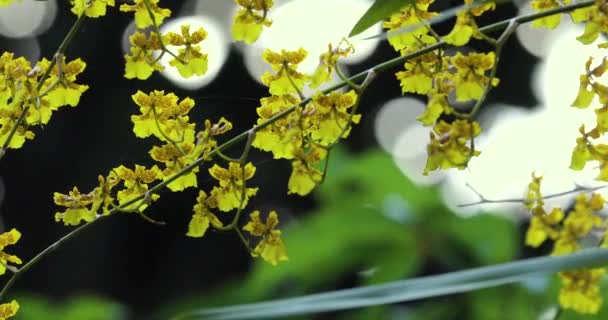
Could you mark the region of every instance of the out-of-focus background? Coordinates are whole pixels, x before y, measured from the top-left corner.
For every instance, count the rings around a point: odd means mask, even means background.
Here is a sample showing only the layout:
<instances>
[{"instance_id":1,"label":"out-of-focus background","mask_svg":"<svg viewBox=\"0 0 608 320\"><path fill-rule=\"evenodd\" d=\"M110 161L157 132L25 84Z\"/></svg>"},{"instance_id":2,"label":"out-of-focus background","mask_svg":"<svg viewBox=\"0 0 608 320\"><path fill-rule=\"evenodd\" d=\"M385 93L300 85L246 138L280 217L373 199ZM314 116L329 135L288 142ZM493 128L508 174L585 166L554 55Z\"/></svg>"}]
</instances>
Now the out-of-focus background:
<instances>
[{"instance_id":1,"label":"out-of-focus background","mask_svg":"<svg viewBox=\"0 0 608 320\"><path fill-rule=\"evenodd\" d=\"M393 71L381 74L365 93L360 110L364 117L344 143L332 153L327 181L306 198L287 194L287 181L291 167L289 161L273 160L270 154L253 151L250 159L259 167L253 184L261 188L249 207L278 211L290 261L275 267L251 258L235 234L211 232L200 240L184 236L197 192L194 188L180 193L165 192L146 212L155 219L168 222L164 228L150 224L134 214L121 214L90 228L29 270L10 291L22 304L17 319L163 319L194 308L259 301L464 269L545 254L548 248L533 251L522 246L526 214L517 204L461 207L457 205L480 200L467 184L489 199L521 198L533 171L544 174L544 194L571 190L575 184L592 185L595 167L581 173L569 172L570 153L580 124L593 122L593 113L568 108L578 90L578 78L589 55L602 56L593 46L581 46L574 38L583 32L565 16L558 30L548 31L522 26L507 44L497 70L501 85L492 92L479 117L484 132L476 144L482 152L466 170L423 174L429 130L414 120L426 104L422 97L403 96ZM197 101L191 116L200 126L205 118L228 117L235 125L232 135L247 129L255 122L259 98L269 95L258 79L267 68L259 56L265 48L294 50L301 46L310 52L301 69L310 73L329 42L338 43L371 4L370 0L277 0L270 16L274 23L254 45L232 44L230 28L236 7L231 0L161 1L160 6L170 8L174 15L163 24L162 31L174 29L185 23L206 28L210 36L202 44L203 51L209 54L209 72L202 77L183 81L170 70L144 81L124 79L124 55L128 49L128 37L134 30L132 15L118 12L119 0L103 19L87 19L66 54L69 60L80 56L88 65L78 82L90 85L77 108L64 108L55 114L50 123L20 150L10 151L0 163L3 197L0 209L3 229L18 228L24 236L10 251L27 260L71 229L54 222L53 192L66 192L75 185L86 191L97 185L97 176L119 165L153 164L147 153L155 141L151 139L141 140L133 136L130 116L138 110L129 96L137 91L166 90ZM313 319L537 319L541 314L550 315L558 287L554 277L546 276L521 284L417 302L307 317ZM76 18L69 10L68 0L25 0L0 9L0 49L33 60L50 58ZM351 41L357 53L343 63L346 73L354 74L397 55L386 41L362 39L381 32L379 25ZM480 26L529 11L527 2L504 3L478 21ZM436 12L458 5L457 1L438 1L429 7ZM198 185L207 191L214 183L202 168ZM484 44L476 42L459 50L492 50ZM441 35L450 31L452 20L436 26ZM549 204L568 205L572 197L561 197ZM563 319L579 319L576 315L565 313Z\"/></svg>"}]
</instances>

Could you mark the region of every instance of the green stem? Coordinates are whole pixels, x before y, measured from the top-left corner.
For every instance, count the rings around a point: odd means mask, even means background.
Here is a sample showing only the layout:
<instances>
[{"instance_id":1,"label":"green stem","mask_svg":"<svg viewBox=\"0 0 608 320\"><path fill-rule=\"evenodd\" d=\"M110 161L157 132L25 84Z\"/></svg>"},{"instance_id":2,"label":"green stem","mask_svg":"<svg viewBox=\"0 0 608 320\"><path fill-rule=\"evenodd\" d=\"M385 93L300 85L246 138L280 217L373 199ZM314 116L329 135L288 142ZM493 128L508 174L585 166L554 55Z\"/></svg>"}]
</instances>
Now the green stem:
<instances>
[{"instance_id":1,"label":"green stem","mask_svg":"<svg viewBox=\"0 0 608 320\"><path fill-rule=\"evenodd\" d=\"M86 229L94 223L92 222L99 221L103 219L108 216L106 215L99 217L91 222L86 223L78 227L59 239L39 253L25 264L16 272L12 275L3 288L0 292L0 301L3 301L7 291L11 288L14 283L22 274L26 272L34 265L44 257L50 253L55 250L65 242L70 239L74 237L78 234Z\"/></svg>"},{"instance_id":2,"label":"green stem","mask_svg":"<svg viewBox=\"0 0 608 320\"><path fill-rule=\"evenodd\" d=\"M306 98L305 97L301 90L297 86L291 76L289 71L290 71L288 64L285 60L283 63L283 73L284 71L290 83L298 95L301 100L303 100Z\"/></svg>"}]
</instances>

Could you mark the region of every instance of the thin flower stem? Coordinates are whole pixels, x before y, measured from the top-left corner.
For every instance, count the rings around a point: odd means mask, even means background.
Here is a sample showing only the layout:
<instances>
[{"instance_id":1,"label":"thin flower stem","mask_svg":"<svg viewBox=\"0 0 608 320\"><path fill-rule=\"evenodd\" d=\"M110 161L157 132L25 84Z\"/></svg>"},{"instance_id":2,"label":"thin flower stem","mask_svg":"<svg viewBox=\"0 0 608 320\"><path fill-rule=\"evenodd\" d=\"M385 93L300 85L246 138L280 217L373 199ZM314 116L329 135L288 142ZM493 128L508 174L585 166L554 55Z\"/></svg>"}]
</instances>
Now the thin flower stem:
<instances>
[{"instance_id":1,"label":"thin flower stem","mask_svg":"<svg viewBox=\"0 0 608 320\"><path fill-rule=\"evenodd\" d=\"M119 209L125 208L145 198L146 194L151 195L163 189L170 183L193 170L212 157L245 139L250 139L251 134L271 125L300 107L310 102L312 98L308 98L295 105L276 114L262 123L236 136L200 157L165 180L156 184L145 193L138 196L109 211L106 215L101 216L97 219L79 226L43 250L11 276L0 292L0 302L6 293L20 276L43 258L90 226L119 211ZM399 65L404 62L440 48L446 45L443 40L433 45L421 49L415 52L386 61L349 78L350 81L361 81L368 77L370 72L379 73ZM537 13L516 17L515 21L521 24L533 21L553 14L567 12L593 5L595 0L589 0ZM77 21L58 49L60 53L64 52L73 36L80 27L84 18L84 14ZM487 33L507 28L512 18L478 29L482 32ZM322 91L322 93L328 93L348 85L345 81ZM588 188L585 190L600 189L600 186L595 188ZM7 148L3 147L0 151L0 158L2 151ZM38 85L42 87L42 78ZM44 74L43 78L49 76ZM495 202L505 202L503 201L491 201ZM559 195L552 195L553 198ZM146 4L149 0L144 0ZM468 206L474 204L464 204Z\"/></svg>"},{"instance_id":2,"label":"thin flower stem","mask_svg":"<svg viewBox=\"0 0 608 320\"><path fill-rule=\"evenodd\" d=\"M87 15L83 14L78 18L65 37L55 53L54 57L58 57L64 53L73 39L75 35L80 29ZM33 97L28 100L28 102L26 106L12 128L0 150L0 159L2 159L6 152L19 126L22 125L29 110L29 104L33 99L37 99L40 97ZM50 75L51 72L57 61L57 59L51 59L47 69L38 82L36 86L36 92L38 92L42 87L45 81Z\"/></svg>"},{"instance_id":3,"label":"thin flower stem","mask_svg":"<svg viewBox=\"0 0 608 320\"><path fill-rule=\"evenodd\" d=\"M324 163L323 170L322 174L321 179L318 184L322 184L325 180L327 172L328 172L330 155L331 153L331 149L329 150L327 150L327 152Z\"/></svg>"},{"instance_id":4,"label":"thin flower stem","mask_svg":"<svg viewBox=\"0 0 608 320\"><path fill-rule=\"evenodd\" d=\"M343 72L339 66L337 62L336 62L334 66L334 69L340 78L340 79L357 92L357 94L360 94L361 92L361 87L350 80Z\"/></svg>"},{"instance_id":5,"label":"thin flower stem","mask_svg":"<svg viewBox=\"0 0 608 320\"><path fill-rule=\"evenodd\" d=\"M487 97L493 86L492 82L496 74L500 59L503 47L506 42L515 31L520 24L515 18L510 20L508 26L496 42L495 57L494 64L490 72L489 79L481 97L477 101L471 111L463 116L467 119L473 119L477 114L481 107L484 103Z\"/></svg>"},{"instance_id":6,"label":"thin flower stem","mask_svg":"<svg viewBox=\"0 0 608 320\"><path fill-rule=\"evenodd\" d=\"M244 236L242 232L239 228L234 228L235 231L239 237L250 254L254 251L253 250L250 245L249 242Z\"/></svg>"},{"instance_id":7,"label":"thin flower stem","mask_svg":"<svg viewBox=\"0 0 608 320\"><path fill-rule=\"evenodd\" d=\"M471 186L472 185L467 184L467 187L477 194L481 199L480 201L458 205L458 207L468 207L482 204L491 203L524 203L524 199L519 198L494 200L486 198ZM592 192L606 188L608 185L604 185L593 187L587 187L576 185L576 187L570 190L557 193L542 197L546 200L548 199L557 198L567 195L580 192Z\"/></svg>"},{"instance_id":8,"label":"thin flower stem","mask_svg":"<svg viewBox=\"0 0 608 320\"><path fill-rule=\"evenodd\" d=\"M20 268L18 272L13 273L13 274L9 279L0 292L0 301L3 301L7 291L11 288L14 283L22 274L26 272L34 265L47 255L52 252L60 246L65 242L74 237L97 221L103 220L106 216L101 216L95 220L91 222L86 223L78 227L59 239L39 253Z\"/></svg>"},{"instance_id":9,"label":"thin flower stem","mask_svg":"<svg viewBox=\"0 0 608 320\"><path fill-rule=\"evenodd\" d=\"M181 155L185 157L187 155L186 154L177 141L168 136L161 127L158 118L158 114L156 110L156 107L153 102L152 107L152 109L154 117L155 125L158 130L164 138L172 144L178 151ZM186 130L185 128L184 131Z\"/></svg>"},{"instance_id":10,"label":"thin flower stem","mask_svg":"<svg viewBox=\"0 0 608 320\"><path fill-rule=\"evenodd\" d=\"M236 213L231 223L225 226L216 227L216 229L223 231L235 230L239 235L242 239L248 249L250 249L248 243L240 233L240 231L238 228L238 223L241 214L246 196L247 187L246 182L245 162L247 161L247 157L255 136L255 132L251 129L247 132L249 132L245 147L239 160L232 160L232 162L239 162L241 169L241 174L242 186L240 199L240 203Z\"/></svg>"},{"instance_id":11,"label":"thin flower stem","mask_svg":"<svg viewBox=\"0 0 608 320\"><path fill-rule=\"evenodd\" d=\"M154 32L158 34L159 42L161 46L163 54L164 52L168 53L181 63L184 64L184 62L177 56L171 51L167 48L162 38L162 36L157 22L153 12L150 5L149 0L145 0L143 1L149 16L152 22L154 30ZM157 60L159 60L162 55L162 52L161 55Z\"/></svg>"},{"instance_id":12,"label":"thin flower stem","mask_svg":"<svg viewBox=\"0 0 608 320\"><path fill-rule=\"evenodd\" d=\"M303 100L306 98L300 89L295 83L289 72L288 64L285 60L283 63L283 72L285 72L290 83L298 95L301 100Z\"/></svg>"},{"instance_id":13,"label":"thin flower stem","mask_svg":"<svg viewBox=\"0 0 608 320\"><path fill-rule=\"evenodd\" d=\"M329 150L334 147L340 140L343 136L350 128L352 124L352 120L358 109L361 99L361 97L365 90L369 85L376 77L376 73L371 69L361 85L356 87L358 91L357 93L357 97L349 115L349 118L345 126L341 128L341 132L337 137L335 141L324 147ZM340 128L340 125L337 118L336 122Z\"/></svg>"}]
</instances>

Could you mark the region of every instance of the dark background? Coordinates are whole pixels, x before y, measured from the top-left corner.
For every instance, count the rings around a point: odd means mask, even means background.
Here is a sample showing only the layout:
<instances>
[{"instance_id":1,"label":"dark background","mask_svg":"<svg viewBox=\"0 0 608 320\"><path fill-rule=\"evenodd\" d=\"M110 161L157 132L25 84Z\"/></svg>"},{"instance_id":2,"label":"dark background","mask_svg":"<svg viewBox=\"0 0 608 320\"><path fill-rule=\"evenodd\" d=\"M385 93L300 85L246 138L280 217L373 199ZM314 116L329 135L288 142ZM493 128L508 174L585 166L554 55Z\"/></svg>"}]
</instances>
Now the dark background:
<instances>
[{"instance_id":1,"label":"dark background","mask_svg":"<svg viewBox=\"0 0 608 320\"><path fill-rule=\"evenodd\" d=\"M138 90L148 92L154 89L172 91L181 98L191 96L197 103L190 116L200 125L205 118L217 119L221 114L231 120L236 128L227 136L232 136L250 127L256 120L257 99L267 95L267 89L248 77L239 52L233 48L217 79L201 90L189 91L177 88L157 73L146 81L128 80L123 77L124 63L120 36L132 18L132 14L119 13L117 8L110 8L106 17L87 20L66 53L68 60L81 56L88 66L77 82L90 85L77 108L65 107L56 113L45 128L36 130L36 139L27 142L22 149L9 151L0 164L0 172L5 188L5 196L1 209L5 230L15 227L22 232L23 238L9 250L26 261L72 229L54 221L54 213L59 209L52 202L53 192L67 193L74 185L87 192L97 185L97 177L122 164L128 167L153 164L147 153L155 139L138 139L133 135L130 116L138 110L129 97ZM127 305L135 316L148 314L161 304L197 291L208 290L220 285L223 280L246 272L252 260L234 233L211 232L201 239L187 238L185 234L197 192L192 188L180 193L162 192L160 200L145 211L154 219L166 221L165 227L154 226L133 214L118 214L90 228L41 261L19 280L10 292L34 292L60 300L81 292L95 292ZM250 159L259 166L254 183L261 190L251 203L251 207L280 208L284 216L295 215L315 206L314 195L306 198L284 195L290 166L288 161L271 161L271 156L254 150ZM514 36L505 48L498 72L501 86L490 94L490 102L501 102L523 106L535 105L530 91L529 76L536 59L526 53ZM345 145L354 153L376 146L373 130L373 118L378 107L401 93L399 85L390 71L379 76L366 93L360 109L364 116L361 125L355 128ZM70 11L66 1L59 1L59 15L49 31L39 37L42 56L50 58L76 18ZM366 62L349 69L351 75L397 55L386 42L382 42ZM516 12L515 7L509 3L498 6L498 11L479 21L479 25L513 16ZM213 183L203 167L199 175L199 187L208 190ZM10 52L19 41L0 37L0 48ZM181 1L162 1L161 6L170 7L174 13L180 11ZM457 3L443 2L431 8L437 11ZM439 27L439 34L448 33L452 21ZM239 148L233 148L230 153L238 156ZM482 43L478 48L487 49Z\"/></svg>"}]
</instances>

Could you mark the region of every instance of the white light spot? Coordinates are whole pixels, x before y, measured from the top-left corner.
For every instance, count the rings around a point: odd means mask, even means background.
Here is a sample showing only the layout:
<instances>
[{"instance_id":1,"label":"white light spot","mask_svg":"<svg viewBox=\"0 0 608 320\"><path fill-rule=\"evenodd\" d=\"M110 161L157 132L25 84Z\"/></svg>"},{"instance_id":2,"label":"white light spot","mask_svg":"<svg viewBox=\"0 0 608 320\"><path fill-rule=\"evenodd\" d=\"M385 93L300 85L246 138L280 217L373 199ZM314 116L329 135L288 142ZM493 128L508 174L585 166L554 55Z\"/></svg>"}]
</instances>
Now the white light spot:
<instances>
[{"instance_id":1,"label":"white light spot","mask_svg":"<svg viewBox=\"0 0 608 320\"><path fill-rule=\"evenodd\" d=\"M121 41L121 47L124 55L125 54L130 54L131 50L130 52L131 45L129 41L129 37L133 35L137 29L134 20L132 22L128 24L123 33Z\"/></svg>"},{"instance_id":2,"label":"white light spot","mask_svg":"<svg viewBox=\"0 0 608 320\"><path fill-rule=\"evenodd\" d=\"M502 107L495 116L498 120L492 128L492 132L483 139L476 140L476 145L481 154L470 161L468 169L461 171L452 171L449 176L451 186L445 191L447 203L460 204L475 201L475 193L465 186L469 184L484 197L491 200L522 199L533 172L543 176L542 193L546 195L570 190L574 187L571 170L569 168L571 152L577 132L578 119L574 117L565 117L564 114L551 112L538 112L528 115L518 109ZM511 210L521 207L521 203L501 203L494 205L484 205L484 209L496 209ZM563 205L572 199L571 195L546 202L550 205Z\"/></svg>"},{"instance_id":3,"label":"white light spot","mask_svg":"<svg viewBox=\"0 0 608 320\"><path fill-rule=\"evenodd\" d=\"M544 27L538 28L532 26L533 23L527 23L519 26L516 31L517 38L525 49L534 56L541 58L546 58L552 46L556 39L562 37L562 33L566 30L570 29L574 26L570 18L566 15L562 15L562 18L560 24L557 28L550 30ZM520 8L518 15L526 15L534 12L527 0Z\"/></svg>"},{"instance_id":4,"label":"white light spot","mask_svg":"<svg viewBox=\"0 0 608 320\"><path fill-rule=\"evenodd\" d=\"M401 150L395 150L396 143L400 138L401 133L407 131L423 126L414 119L425 110L425 105L419 100L408 97L394 99L389 101L381 107L375 117L375 135L377 141L383 149L392 154L397 152L402 157L406 156L406 152L411 152L411 149Z\"/></svg>"},{"instance_id":5,"label":"white light spot","mask_svg":"<svg viewBox=\"0 0 608 320\"><path fill-rule=\"evenodd\" d=\"M579 84L579 76L585 72L585 63L590 56L596 57L595 62L598 63L605 54L606 50L597 48L597 44L603 41L600 36L594 44L584 45L575 39L584 32L583 27L571 26L560 33L551 46L547 57L539 67L541 69L538 74L536 81L540 82L540 98L544 101L544 105L548 108L562 110L569 109L578 92Z\"/></svg>"},{"instance_id":6,"label":"white light spot","mask_svg":"<svg viewBox=\"0 0 608 320\"><path fill-rule=\"evenodd\" d=\"M51 26L56 16L57 8L56 0L49 0L47 1L32 1L14 2L10 5L0 10L0 34L6 37L13 38L18 38L29 37L43 33Z\"/></svg>"},{"instance_id":7,"label":"white light spot","mask_svg":"<svg viewBox=\"0 0 608 320\"><path fill-rule=\"evenodd\" d=\"M261 54L267 48L277 52L282 49L294 51L302 47L308 51L307 59L299 66L298 71L310 74L315 70L319 62L318 57L327 50L329 42L335 47L347 35L356 22L370 6L371 1L367 0L293 0L271 9L269 17L273 22L271 27L265 28L257 42L251 45L237 47L244 49L245 62L253 78L260 82L261 75L269 69L261 59ZM348 63L354 63L359 62L368 57L378 44L378 40L362 40L360 39L380 33L381 28L379 23L360 35L347 40L355 46L355 54L341 61Z\"/></svg>"},{"instance_id":8,"label":"white light spot","mask_svg":"<svg viewBox=\"0 0 608 320\"><path fill-rule=\"evenodd\" d=\"M179 73L177 69L169 65L169 61L173 59L171 55L165 54L160 62L166 69L160 73L176 85L185 89L194 90L201 88L215 79L227 58L228 50L227 36L222 30L216 22L214 18L203 16L192 16L173 19L161 25L161 33L172 32L181 34L180 26L186 24L190 24L190 31L193 32L202 26L208 34L207 38L199 44L202 52L208 55L208 71L202 76L193 76L187 79L183 78ZM168 48L176 55L179 47L169 46Z\"/></svg>"},{"instance_id":9,"label":"white light spot","mask_svg":"<svg viewBox=\"0 0 608 320\"><path fill-rule=\"evenodd\" d=\"M381 107L375 117L375 127L374 125L376 139L381 147L392 155L395 163L408 178L418 184L424 185L435 184L443 178L444 172L434 173L427 176L423 176L423 171L426 165L426 144L428 143L431 127L425 127L420 122L416 121L416 117L423 113L425 106L420 100L409 97L404 97L391 100Z\"/></svg>"}]
</instances>

